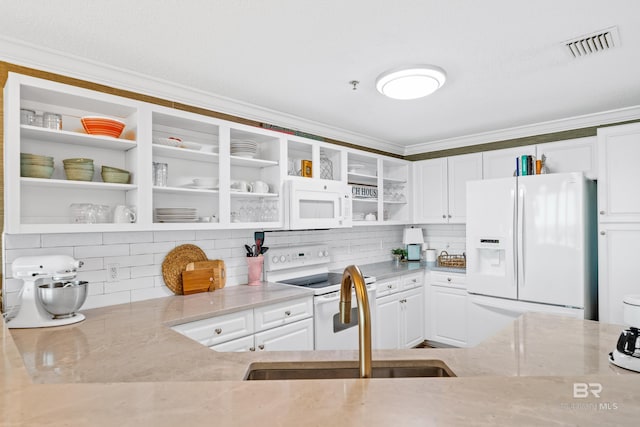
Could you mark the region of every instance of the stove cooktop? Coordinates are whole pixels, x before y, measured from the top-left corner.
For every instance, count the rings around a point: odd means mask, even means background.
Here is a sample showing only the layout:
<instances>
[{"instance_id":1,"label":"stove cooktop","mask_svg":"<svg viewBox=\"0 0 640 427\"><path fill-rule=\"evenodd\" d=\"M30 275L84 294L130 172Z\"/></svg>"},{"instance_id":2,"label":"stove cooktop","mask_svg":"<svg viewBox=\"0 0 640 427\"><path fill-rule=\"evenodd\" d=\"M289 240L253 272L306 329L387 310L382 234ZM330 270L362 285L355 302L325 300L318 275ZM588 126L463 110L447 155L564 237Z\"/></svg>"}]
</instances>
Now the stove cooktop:
<instances>
[{"instance_id":1,"label":"stove cooktop","mask_svg":"<svg viewBox=\"0 0 640 427\"><path fill-rule=\"evenodd\" d=\"M287 285L304 287L309 289L313 289L315 295L320 295L332 292L339 291L341 284L342 274L338 273L327 273L317 274L295 278L279 280L279 283ZM365 283L369 284L374 282L375 278L368 276L364 276Z\"/></svg>"}]
</instances>

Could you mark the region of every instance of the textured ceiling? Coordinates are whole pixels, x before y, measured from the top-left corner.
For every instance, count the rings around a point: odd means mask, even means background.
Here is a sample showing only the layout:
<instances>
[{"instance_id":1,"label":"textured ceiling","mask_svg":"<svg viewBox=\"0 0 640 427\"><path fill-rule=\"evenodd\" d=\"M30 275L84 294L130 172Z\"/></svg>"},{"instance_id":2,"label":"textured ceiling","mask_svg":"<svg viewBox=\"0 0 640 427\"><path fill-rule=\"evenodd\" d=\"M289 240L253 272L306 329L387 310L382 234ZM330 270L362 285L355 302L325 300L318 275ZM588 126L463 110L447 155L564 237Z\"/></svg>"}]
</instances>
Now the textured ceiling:
<instances>
[{"instance_id":1,"label":"textured ceiling","mask_svg":"<svg viewBox=\"0 0 640 427\"><path fill-rule=\"evenodd\" d=\"M0 36L17 40L253 104L396 144L405 146L631 106L640 105L640 24L640 2L631 0L606 2L583 0L521 2L505 0L487 0L480 2L448 0L349 1L243 0L118 0L100 1L0 0ZM384 98L375 91L375 78L386 69L414 63L435 64L445 69L449 79L443 88L430 97L409 101L396 101ZM570 58L560 43L568 39L617 24L622 45L610 51L579 59ZM355 92L348 83L353 79L361 82Z\"/></svg>"}]
</instances>

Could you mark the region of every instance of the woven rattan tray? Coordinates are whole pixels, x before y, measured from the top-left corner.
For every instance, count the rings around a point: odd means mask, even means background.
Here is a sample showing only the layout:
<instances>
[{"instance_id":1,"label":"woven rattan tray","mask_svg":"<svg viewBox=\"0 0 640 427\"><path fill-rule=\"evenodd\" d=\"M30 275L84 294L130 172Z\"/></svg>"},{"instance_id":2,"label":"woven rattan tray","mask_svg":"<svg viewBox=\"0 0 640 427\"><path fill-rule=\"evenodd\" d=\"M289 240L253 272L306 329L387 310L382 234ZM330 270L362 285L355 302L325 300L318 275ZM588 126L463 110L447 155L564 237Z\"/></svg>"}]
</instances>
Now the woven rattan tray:
<instances>
[{"instance_id":1,"label":"woven rattan tray","mask_svg":"<svg viewBox=\"0 0 640 427\"><path fill-rule=\"evenodd\" d=\"M198 261L203 261L207 260L206 254L197 246L189 244L185 244L175 248L167 254L162 264L162 272L164 280L168 288L178 295L183 295L182 272L186 270L187 264Z\"/></svg>"},{"instance_id":2,"label":"woven rattan tray","mask_svg":"<svg viewBox=\"0 0 640 427\"><path fill-rule=\"evenodd\" d=\"M459 255L449 255L446 251L442 251L438 257L438 266L445 267L462 268L466 268L466 258L465 254Z\"/></svg>"}]
</instances>

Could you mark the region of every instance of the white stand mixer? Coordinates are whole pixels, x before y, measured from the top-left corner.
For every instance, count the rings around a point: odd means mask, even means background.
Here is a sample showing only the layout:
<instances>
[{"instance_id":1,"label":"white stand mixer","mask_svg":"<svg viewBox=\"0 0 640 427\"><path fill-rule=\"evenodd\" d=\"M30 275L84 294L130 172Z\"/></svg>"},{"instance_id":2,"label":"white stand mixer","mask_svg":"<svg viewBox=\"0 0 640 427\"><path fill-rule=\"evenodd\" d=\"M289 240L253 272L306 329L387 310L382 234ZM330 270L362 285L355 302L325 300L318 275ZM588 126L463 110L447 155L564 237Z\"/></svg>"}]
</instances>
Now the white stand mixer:
<instances>
[{"instance_id":1,"label":"white stand mixer","mask_svg":"<svg viewBox=\"0 0 640 427\"><path fill-rule=\"evenodd\" d=\"M21 303L19 311L15 317L7 321L8 328L31 328L61 326L79 322L85 319L84 314L76 313L70 317L57 319L43 308L38 299L36 282L46 279L51 279L55 281L75 279L78 268L82 267L82 262L66 255L44 255L46 256L23 257L17 258L12 264L13 277L22 279L24 283L21 292Z\"/></svg>"},{"instance_id":2,"label":"white stand mixer","mask_svg":"<svg viewBox=\"0 0 640 427\"><path fill-rule=\"evenodd\" d=\"M624 320L626 324L630 325L630 328L623 331L618 340L615 350L609 354L610 363L629 370L640 372L640 295L628 295L623 298L623 310Z\"/></svg>"}]
</instances>

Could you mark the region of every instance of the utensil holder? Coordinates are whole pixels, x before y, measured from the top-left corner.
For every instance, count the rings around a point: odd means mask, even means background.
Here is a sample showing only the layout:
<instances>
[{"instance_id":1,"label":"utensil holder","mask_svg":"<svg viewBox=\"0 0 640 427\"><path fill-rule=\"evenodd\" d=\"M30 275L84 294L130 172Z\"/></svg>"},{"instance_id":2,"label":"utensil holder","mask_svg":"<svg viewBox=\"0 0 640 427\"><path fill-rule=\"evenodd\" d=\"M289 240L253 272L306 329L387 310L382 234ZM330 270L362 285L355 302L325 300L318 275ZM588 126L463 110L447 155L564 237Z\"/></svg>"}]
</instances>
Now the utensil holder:
<instances>
[{"instance_id":1,"label":"utensil holder","mask_svg":"<svg viewBox=\"0 0 640 427\"><path fill-rule=\"evenodd\" d=\"M256 286L261 284L261 279L262 273L264 256L260 255L256 257L246 257L247 262L248 266L248 285L252 286Z\"/></svg>"}]
</instances>

